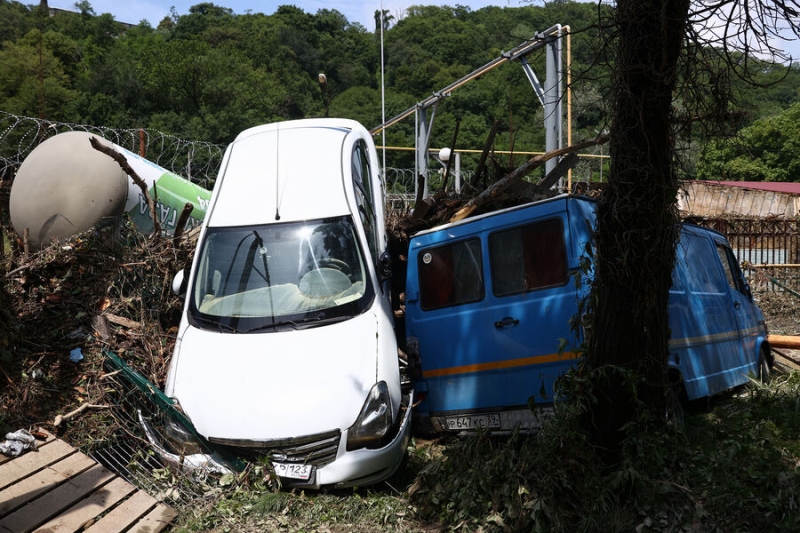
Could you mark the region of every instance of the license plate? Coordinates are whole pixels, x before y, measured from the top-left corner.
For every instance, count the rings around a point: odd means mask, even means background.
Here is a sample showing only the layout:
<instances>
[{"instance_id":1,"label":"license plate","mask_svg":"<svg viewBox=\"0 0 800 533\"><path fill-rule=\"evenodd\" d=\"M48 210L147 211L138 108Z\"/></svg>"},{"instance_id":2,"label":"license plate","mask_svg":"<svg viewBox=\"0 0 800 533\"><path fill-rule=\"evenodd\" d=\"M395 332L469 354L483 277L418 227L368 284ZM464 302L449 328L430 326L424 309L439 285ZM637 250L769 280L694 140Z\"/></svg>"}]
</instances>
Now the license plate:
<instances>
[{"instance_id":1,"label":"license plate","mask_svg":"<svg viewBox=\"0 0 800 533\"><path fill-rule=\"evenodd\" d=\"M466 430L484 428L497 428L501 427L499 414L495 413L489 413L482 415L472 415L453 417L446 417L445 421L448 430Z\"/></svg>"},{"instance_id":2,"label":"license plate","mask_svg":"<svg viewBox=\"0 0 800 533\"><path fill-rule=\"evenodd\" d=\"M303 480L308 480L311 475L313 467L307 464L279 463L272 463L276 474L280 477Z\"/></svg>"}]
</instances>

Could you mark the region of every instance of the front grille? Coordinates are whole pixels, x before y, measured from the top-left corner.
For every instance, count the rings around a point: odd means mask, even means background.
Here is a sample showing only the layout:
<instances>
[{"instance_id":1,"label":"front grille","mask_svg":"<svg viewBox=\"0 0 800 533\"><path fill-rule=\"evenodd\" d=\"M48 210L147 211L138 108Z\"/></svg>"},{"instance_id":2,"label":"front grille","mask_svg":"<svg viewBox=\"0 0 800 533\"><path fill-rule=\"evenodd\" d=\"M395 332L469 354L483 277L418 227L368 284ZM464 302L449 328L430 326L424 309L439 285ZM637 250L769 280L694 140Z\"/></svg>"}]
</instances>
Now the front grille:
<instances>
[{"instance_id":1,"label":"front grille","mask_svg":"<svg viewBox=\"0 0 800 533\"><path fill-rule=\"evenodd\" d=\"M265 456L274 462L310 464L317 467L321 467L334 461L336 457L341 436L341 431L337 429L326 433L291 438L260 441L240 439L229 439L209 437L208 441L214 444L228 448L235 454L247 459L254 459Z\"/></svg>"}]
</instances>

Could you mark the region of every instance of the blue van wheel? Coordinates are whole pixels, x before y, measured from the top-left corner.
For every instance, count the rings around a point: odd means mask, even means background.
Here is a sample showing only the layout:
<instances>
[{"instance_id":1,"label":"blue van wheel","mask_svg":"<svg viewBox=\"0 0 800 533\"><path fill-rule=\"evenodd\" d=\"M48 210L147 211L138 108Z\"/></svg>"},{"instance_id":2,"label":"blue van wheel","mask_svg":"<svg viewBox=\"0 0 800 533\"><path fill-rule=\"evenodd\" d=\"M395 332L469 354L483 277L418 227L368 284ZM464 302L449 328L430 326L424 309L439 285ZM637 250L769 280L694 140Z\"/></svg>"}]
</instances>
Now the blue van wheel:
<instances>
[{"instance_id":1,"label":"blue van wheel","mask_svg":"<svg viewBox=\"0 0 800 533\"><path fill-rule=\"evenodd\" d=\"M763 384L769 381L770 374L774 361L768 348L762 345L757 365L757 377Z\"/></svg>"},{"instance_id":2,"label":"blue van wheel","mask_svg":"<svg viewBox=\"0 0 800 533\"><path fill-rule=\"evenodd\" d=\"M679 384L668 389L666 393L665 402L665 418L668 425L680 430L684 429L684 411L682 397L686 394L681 394L682 386Z\"/></svg>"}]
</instances>

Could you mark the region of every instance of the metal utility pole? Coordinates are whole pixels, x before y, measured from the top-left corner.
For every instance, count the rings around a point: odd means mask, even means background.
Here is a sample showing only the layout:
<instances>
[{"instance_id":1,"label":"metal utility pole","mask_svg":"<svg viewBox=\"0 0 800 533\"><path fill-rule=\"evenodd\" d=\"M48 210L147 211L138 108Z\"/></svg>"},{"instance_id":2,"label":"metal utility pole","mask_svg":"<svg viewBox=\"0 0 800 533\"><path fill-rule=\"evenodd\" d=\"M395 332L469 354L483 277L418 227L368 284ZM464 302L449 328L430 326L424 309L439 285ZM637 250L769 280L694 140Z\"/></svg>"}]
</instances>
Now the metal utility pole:
<instances>
[{"instance_id":1,"label":"metal utility pole","mask_svg":"<svg viewBox=\"0 0 800 533\"><path fill-rule=\"evenodd\" d=\"M377 134L414 113L416 134L415 147L416 154L415 163L415 183L419 183L419 177L422 176L423 190L421 195L415 190L417 198L429 197L428 184L428 153L431 133L438 103L460 87L491 70L511 60L519 61L537 96L544 109L544 124L546 135L546 151L554 150L562 147L562 120L563 68L561 38L562 34L562 25L555 25L541 33L537 33L534 38L511 50L451 84L370 131L373 135ZM544 85L541 84L526 59L527 55L540 48L545 48L546 60L546 77ZM554 159L546 163L545 169L548 173L556 167L558 161Z\"/></svg>"}]
</instances>

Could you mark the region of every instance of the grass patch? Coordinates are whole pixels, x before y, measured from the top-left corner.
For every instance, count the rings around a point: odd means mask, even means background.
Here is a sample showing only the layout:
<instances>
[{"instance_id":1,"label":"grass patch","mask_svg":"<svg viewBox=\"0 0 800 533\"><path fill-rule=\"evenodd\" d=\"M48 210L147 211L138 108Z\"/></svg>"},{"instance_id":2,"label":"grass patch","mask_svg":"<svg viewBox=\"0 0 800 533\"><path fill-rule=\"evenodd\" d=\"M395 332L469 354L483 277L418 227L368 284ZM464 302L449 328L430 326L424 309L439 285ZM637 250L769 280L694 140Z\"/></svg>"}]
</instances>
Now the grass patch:
<instances>
[{"instance_id":1,"label":"grass patch","mask_svg":"<svg viewBox=\"0 0 800 533\"><path fill-rule=\"evenodd\" d=\"M242 531L353 532L389 531L406 533L426 531L537 532L661 532L798 531L800 522L800 372L776 375L768 385L753 383L687 412L682 430L645 423L627 430L623 463L605 472L579 425L568 415L556 415L535 435L514 435L500 439L483 434L412 443L405 463L389 483L354 490L277 492L266 486L241 482L181 518L177 531Z\"/></svg>"},{"instance_id":2,"label":"grass patch","mask_svg":"<svg viewBox=\"0 0 800 533\"><path fill-rule=\"evenodd\" d=\"M797 531L800 523L800 373L794 372L776 377L769 385L753 383L716 401L711 409L687 413L685 427L680 431L649 423L628 429L623 462L610 472L600 472L598 459L579 428L568 419L553 419L539 435L526 438L518 435L502 442L482 436L456 441L426 467L415 484L411 499L423 518L470 531L549 531L554 532L625 531L648 532L689 531Z\"/></svg>"}]
</instances>

